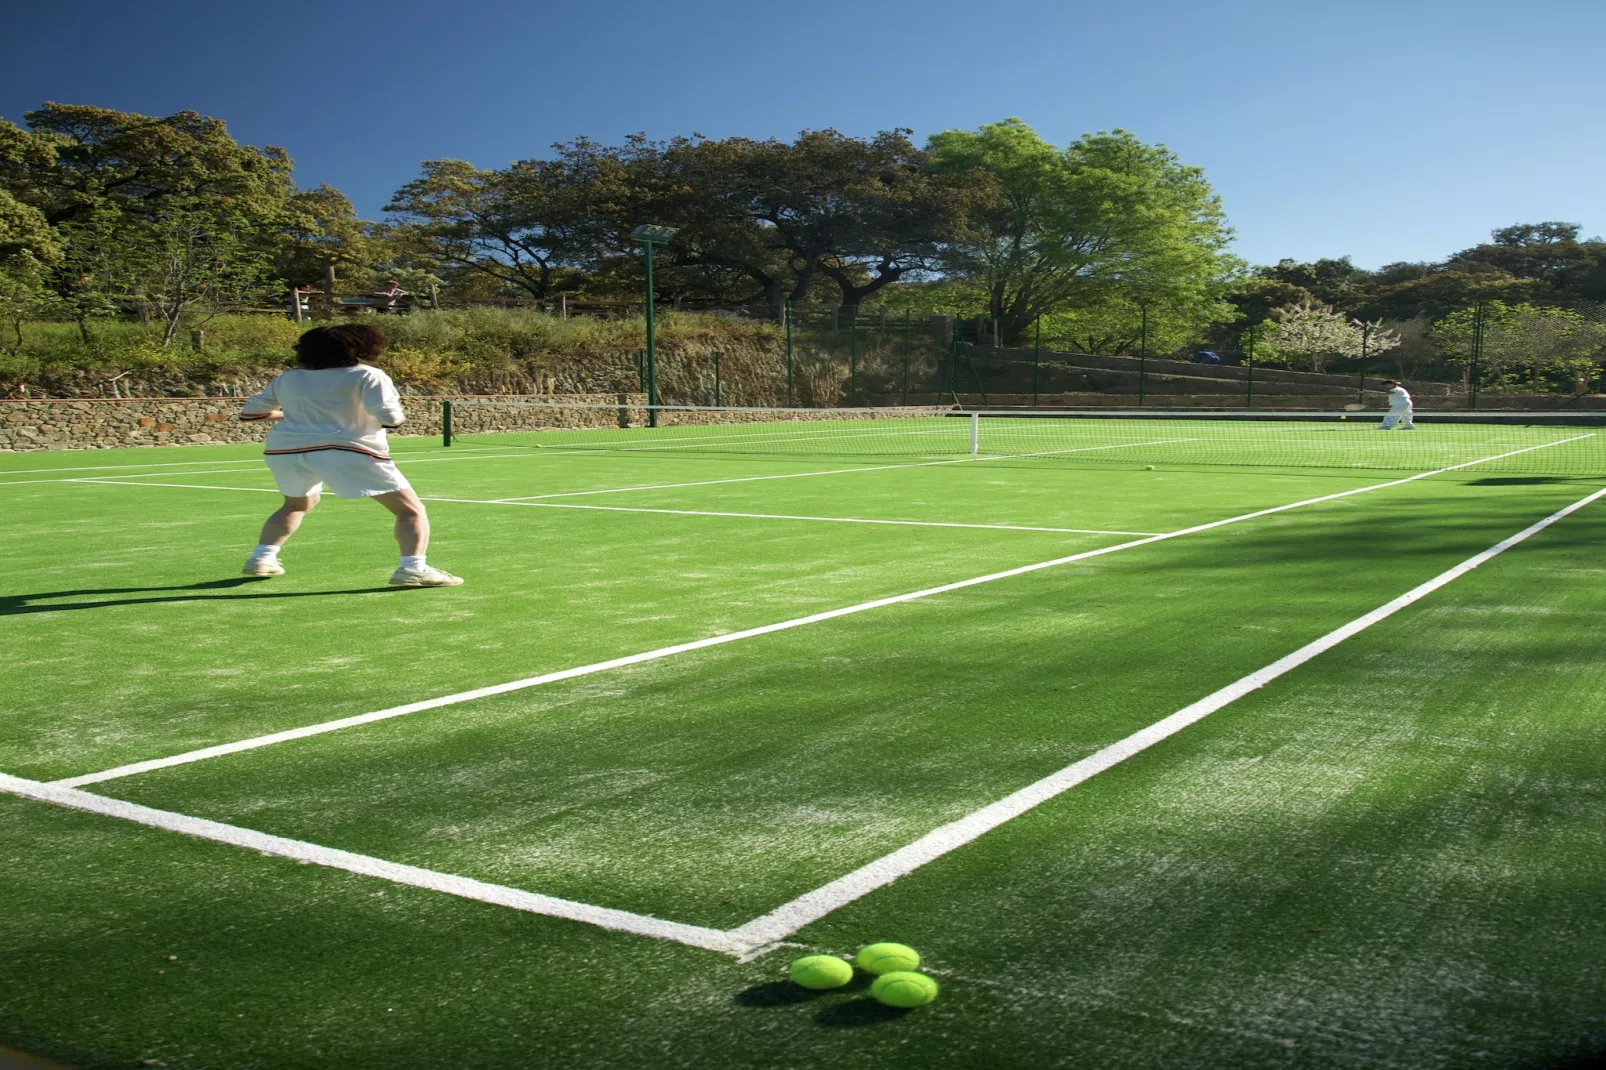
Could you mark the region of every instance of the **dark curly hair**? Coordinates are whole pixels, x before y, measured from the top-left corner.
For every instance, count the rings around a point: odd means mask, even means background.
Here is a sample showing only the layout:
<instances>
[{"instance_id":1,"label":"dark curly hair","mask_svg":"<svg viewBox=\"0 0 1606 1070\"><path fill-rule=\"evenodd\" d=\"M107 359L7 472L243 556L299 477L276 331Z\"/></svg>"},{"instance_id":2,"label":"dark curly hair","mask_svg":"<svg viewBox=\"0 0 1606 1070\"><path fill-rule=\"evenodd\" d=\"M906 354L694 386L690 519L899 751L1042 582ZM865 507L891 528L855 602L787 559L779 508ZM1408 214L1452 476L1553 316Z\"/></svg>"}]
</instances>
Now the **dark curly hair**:
<instances>
[{"instance_id":1,"label":"dark curly hair","mask_svg":"<svg viewBox=\"0 0 1606 1070\"><path fill-rule=\"evenodd\" d=\"M311 329L301 335L295 347L300 367L311 370L354 366L360 363L374 361L382 350L385 342L383 333L378 327L363 325L338 325Z\"/></svg>"}]
</instances>

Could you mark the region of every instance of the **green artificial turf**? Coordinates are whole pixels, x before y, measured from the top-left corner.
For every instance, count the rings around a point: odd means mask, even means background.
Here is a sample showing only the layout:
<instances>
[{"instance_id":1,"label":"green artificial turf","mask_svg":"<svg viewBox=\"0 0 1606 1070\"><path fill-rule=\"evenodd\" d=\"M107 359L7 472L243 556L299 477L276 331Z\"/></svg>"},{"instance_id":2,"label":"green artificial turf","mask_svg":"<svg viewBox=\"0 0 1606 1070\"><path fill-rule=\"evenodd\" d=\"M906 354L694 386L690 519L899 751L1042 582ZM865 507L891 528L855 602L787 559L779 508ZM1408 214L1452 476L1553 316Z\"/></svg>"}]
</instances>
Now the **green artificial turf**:
<instances>
[{"instance_id":1,"label":"green artificial turf","mask_svg":"<svg viewBox=\"0 0 1606 1070\"><path fill-rule=\"evenodd\" d=\"M1606 869L1599 838L1606 812L1606 607L1599 556L1606 505L1596 504L1196 726L793 935L795 945L842 953L878 938L914 943L945 988L938 1003L907 1015L874 1005L862 986L815 996L782 982L788 947L742 963L722 954L479 904L0 794L0 1042L86 1067L630 1066L1549 1066L1606 1048ZM1505 478L1473 470L1392 487L996 582L631 667L101 784L90 791L358 853L698 925L734 927L1103 747L1384 603L1600 486L1583 478ZM276 497L248 447L0 456L0 635L11 670L0 712L0 773L50 780L712 636L1127 541L1130 535L891 525L490 504L508 497L642 509L1161 532L1380 482L1391 473L1208 466L1141 468L1021 460L891 468L887 459L444 451L403 439L396 452L421 493L435 500L433 560L469 578L459 590L391 590L387 517L371 504L328 501L290 544L285 578L242 582L233 575Z\"/></svg>"}]
</instances>

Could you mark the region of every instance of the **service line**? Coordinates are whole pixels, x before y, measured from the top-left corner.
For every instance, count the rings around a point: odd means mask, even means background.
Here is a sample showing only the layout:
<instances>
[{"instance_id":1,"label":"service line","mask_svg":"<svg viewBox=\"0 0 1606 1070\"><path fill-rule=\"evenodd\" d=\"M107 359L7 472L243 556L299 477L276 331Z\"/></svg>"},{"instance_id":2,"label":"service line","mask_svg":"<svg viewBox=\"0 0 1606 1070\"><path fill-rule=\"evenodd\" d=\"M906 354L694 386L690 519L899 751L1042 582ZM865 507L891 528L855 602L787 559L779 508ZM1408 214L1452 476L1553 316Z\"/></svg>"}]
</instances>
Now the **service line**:
<instances>
[{"instance_id":1,"label":"service line","mask_svg":"<svg viewBox=\"0 0 1606 1070\"><path fill-rule=\"evenodd\" d=\"M755 957L805 926L951 852L1188 727L1418 601L1606 494L1601 488L1368 613L1190 705L959 820L937 828L916 841L731 930L717 930L549 896L339 850L81 791L63 781L44 783L0 774L1 792L296 860L486 903L714 950L746 960Z\"/></svg>"},{"instance_id":2,"label":"service line","mask_svg":"<svg viewBox=\"0 0 1606 1070\"><path fill-rule=\"evenodd\" d=\"M602 506L584 504L472 499L427 496L420 499L425 501L450 503L674 515L719 517L809 522L853 523L862 524L1103 535L1152 535L1157 533L998 524L918 521L910 520L837 517ZM276 489L197 484L180 484L85 477L81 477L71 482L107 485L197 489L278 494Z\"/></svg>"},{"instance_id":3,"label":"service line","mask_svg":"<svg viewBox=\"0 0 1606 1070\"><path fill-rule=\"evenodd\" d=\"M53 781L58 786L77 787L242 752L407 715L622 668L905 603L1207 531L1316 504L1406 484L1460 468L1544 447L1536 446L1447 468L1250 512L1223 519L915 591L877 599L801 617L503 683L204 748Z\"/></svg>"},{"instance_id":4,"label":"service line","mask_svg":"<svg viewBox=\"0 0 1606 1070\"><path fill-rule=\"evenodd\" d=\"M980 523L942 522L909 520L756 513L636 507L605 506L574 503L467 499L440 497L422 497L426 501L466 504L504 505L508 506L672 515L882 525L1016 531L1104 535L1147 536L1159 533L1146 532Z\"/></svg>"}]
</instances>

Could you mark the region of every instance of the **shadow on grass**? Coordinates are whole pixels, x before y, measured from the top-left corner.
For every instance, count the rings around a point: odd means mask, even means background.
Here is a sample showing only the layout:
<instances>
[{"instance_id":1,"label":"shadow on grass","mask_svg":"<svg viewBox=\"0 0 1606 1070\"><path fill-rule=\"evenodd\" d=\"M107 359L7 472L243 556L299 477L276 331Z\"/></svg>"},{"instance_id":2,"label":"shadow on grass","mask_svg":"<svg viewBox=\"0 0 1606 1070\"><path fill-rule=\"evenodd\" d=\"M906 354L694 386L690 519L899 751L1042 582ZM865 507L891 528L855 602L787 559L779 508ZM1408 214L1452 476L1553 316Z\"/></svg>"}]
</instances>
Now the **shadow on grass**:
<instances>
[{"instance_id":1,"label":"shadow on grass","mask_svg":"<svg viewBox=\"0 0 1606 1070\"><path fill-rule=\"evenodd\" d=\"M151 592L170 592L226 590L263 583L263 578L242 576L193 584L161 587L138 587L83 589L16 595L0 595L0 616L50 612L63 612L121 606L194 601L231 601L333 596L406 590L411 589L386 585L343 590L259 592L228 594L168 594L156 597L112 599L54 604L34 604L46 600L99 595L137 594Z\"/></svg>"},{"instance_id":2,"label":"shadow on grass","mask_svg":"<svg viewBox=\"0 0 1606 1070\"><path fill-rule=\"evenodd\" d=\"M1515 477L1488 477L1467 481L1468 486L1503 486L1577 483L1575 484L1597 483L1598 479L1582 476L1535 476Z\"/></svg>"},{"instance_id":3,"label":"shadow on grass","mask_svg":"<svg viewBox=\"0 0 1606 1070\"><path fill-rule=\"evenodd\" d=\"M733 997L733 1001L741 1006L760 1009L795 1005L810 1002L827 994L826 990L812 990L790 981L778 981L753 986L738 993Z\"/></svg>"},{"instance_id":4,"label":"shadow on grass","mask_svg":"<svg viewBox=\"0 0 1606 1070\"><path fill-rule=\"evenodd\" d=\"M886 1006L865 995L824 1009L814 1016L814 1020L824 1026L843 1029L862 1028L897 1020L909 1014L909 1009Z\"/></svg>"}]
</instances>

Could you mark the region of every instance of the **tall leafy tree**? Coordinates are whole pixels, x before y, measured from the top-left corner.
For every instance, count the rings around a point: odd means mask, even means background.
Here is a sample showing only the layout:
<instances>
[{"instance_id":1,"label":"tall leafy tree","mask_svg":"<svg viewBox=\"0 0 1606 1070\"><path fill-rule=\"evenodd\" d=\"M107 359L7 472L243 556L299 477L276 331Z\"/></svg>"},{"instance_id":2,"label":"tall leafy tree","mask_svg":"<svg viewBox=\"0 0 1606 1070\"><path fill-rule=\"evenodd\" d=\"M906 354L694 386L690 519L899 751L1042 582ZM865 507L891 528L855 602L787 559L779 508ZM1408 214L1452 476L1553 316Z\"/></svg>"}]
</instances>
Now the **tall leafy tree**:
<instances>
[{"instance_id":1,"label":"tall leafy tree","mask_svg":"<svg viewBox=\"0 0 1606 1070\"><path fill-rule=\"evenodd\" d=\"M1230 237L1218 199L1198 169L1185 166L1167 148L1145 144L1124 131L1084 136L1062 151L1049 144L1017 118L974 131L947 131L931 138L932 172L965 182L976 195L964 232L947 248L950 269L979 282L988 292L989 310L1007 343L1022 340L1037 317L1125 297L1142 305L1213 305L1233 267L1224 250Z\"/></svg>"},{"instance_id":2,"label":"tall leafy tree","mask_svg":"<svg viewBox=\"0 0 1606 1070\"><path fill-rule=\"evenodd\" d=\"M229 135L224 121L187 111L159 118L89 106L50 103L25 115L30 131L0 131L0 142L24 142L8 155L20 158L0 168L0 183L16 198L37 208L53 226L79 220L110 207L137 218L153 219L169 201L180 200L213 213L259 224L275 218L292 191L290 158L281 148L242 146Z\"/></svg>"},{"instance_id":3,"label":"tall leafy tree","mask_svg":"<svg viewBox=\"0 0 1606 1070\"><path fill-rule=\"evenodd\" d=\"M479 169L463 161L444 159L424 162L422 176L399 189L386 208L423 243L440 263L484 275L503 285L536 298L547 298L564 278L562 270L593 254L598 203L597 175L578 174L564 161L525 160L499 170ZM578 143L580 157L593 158L612 174L617 170L600 155L589 153L590 142Z\"/></svg>"}]
</instances>

